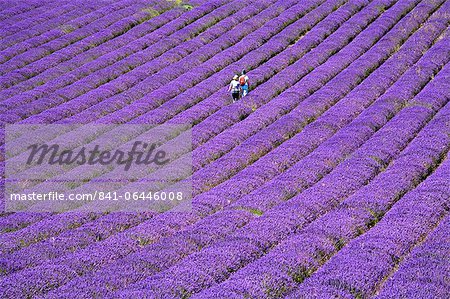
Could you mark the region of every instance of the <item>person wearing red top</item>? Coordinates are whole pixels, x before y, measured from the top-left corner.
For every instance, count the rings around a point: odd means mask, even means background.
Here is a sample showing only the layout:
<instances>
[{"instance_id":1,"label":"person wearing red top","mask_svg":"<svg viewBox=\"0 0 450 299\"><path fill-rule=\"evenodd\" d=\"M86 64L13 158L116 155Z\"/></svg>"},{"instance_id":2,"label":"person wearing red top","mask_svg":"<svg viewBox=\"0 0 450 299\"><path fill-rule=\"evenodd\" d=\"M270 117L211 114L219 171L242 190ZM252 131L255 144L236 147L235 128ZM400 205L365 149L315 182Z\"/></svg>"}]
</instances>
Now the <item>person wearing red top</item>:
<instances>
[{"instance_id":1,"label":"person wearing red top","mask_svg":"<svg viewBox=\"0 0 450 299\"><path fill-rule=\"evenodd\" d=\"M245 97L248 93L250 86L249 78L248 77L246 74L246 70L242 70L241 75L239 78L239 82L242 90L242 97Z\"/></svg>"}]
</instances>

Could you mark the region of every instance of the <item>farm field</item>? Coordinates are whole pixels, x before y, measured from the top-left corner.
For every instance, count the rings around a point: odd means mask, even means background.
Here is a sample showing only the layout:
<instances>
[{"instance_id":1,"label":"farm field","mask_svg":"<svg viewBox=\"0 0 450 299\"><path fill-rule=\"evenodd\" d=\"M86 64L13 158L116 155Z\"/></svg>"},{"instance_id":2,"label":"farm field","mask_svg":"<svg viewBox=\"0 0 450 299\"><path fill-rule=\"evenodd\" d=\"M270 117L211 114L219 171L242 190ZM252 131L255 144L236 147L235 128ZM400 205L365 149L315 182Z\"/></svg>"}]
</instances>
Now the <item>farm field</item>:
<instances>
[{"instance_id":1,"label":"farm field","mask_svg":"<svg viewBox=\"0 0 450 299\"><path fill-rule=\"evenodd\" d=\"M194 0L188 1L174 0L0 0L0 96L2 196L0 215L0 298L152 298L207 299L342 298L450 298L450 8L450 1L440 0ZM46 181L31 180L31 176L44 173L38 167L27 165L13 173L28 179L25 190L72 192L98 191L126 192L166 177L172 179L159 187L162 191L189 185L190 202L160 210L124 211L119 202L105 211L94 210L96 203L73 202L60 204L61 211L38 211L56 203L30 204L31 210L8 210L8 166L26 156L20 148L30 146L34 137L75 148L96 141L79 135L88 126L102 129L99 139L123 150L131 141L117 136L127 128L136 138L148 136L144 125L171 126L177 131L157 131L164 148L172 152L168 164L133 173L133 181L110 182L123 172L117 167L71 164L45 173ZM250 84L249 94L234 102L228 89L234 75L240 75L246 69ZM8 126L24 127L28 130L8 134ZM77 184L64 182L65 175L81 179Z\"/></svg>"}]
</instances>

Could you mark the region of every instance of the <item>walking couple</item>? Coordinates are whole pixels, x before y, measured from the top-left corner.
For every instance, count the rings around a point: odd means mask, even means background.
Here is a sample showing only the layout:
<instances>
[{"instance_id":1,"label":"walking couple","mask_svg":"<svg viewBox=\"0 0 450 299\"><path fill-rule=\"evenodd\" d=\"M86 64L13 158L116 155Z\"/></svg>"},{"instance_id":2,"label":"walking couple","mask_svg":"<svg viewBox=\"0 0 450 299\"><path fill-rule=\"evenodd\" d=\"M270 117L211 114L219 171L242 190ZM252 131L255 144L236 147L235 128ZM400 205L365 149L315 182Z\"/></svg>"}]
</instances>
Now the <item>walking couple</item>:
<instances>
[{"instance_id":1,"label":"walking couple","mask_svg":"<svg viewBox=\"0 0 450 299\"><path fill-rule=\"evenodd\" d=\"M241 97L245 97L248 93L250 84L248 76L246 74L246 70L242 70L241 75L242 76L235 75L230 83L228 90L231 94L233 99L233 103L237 101Z\"/></svg>"}]
</instances>

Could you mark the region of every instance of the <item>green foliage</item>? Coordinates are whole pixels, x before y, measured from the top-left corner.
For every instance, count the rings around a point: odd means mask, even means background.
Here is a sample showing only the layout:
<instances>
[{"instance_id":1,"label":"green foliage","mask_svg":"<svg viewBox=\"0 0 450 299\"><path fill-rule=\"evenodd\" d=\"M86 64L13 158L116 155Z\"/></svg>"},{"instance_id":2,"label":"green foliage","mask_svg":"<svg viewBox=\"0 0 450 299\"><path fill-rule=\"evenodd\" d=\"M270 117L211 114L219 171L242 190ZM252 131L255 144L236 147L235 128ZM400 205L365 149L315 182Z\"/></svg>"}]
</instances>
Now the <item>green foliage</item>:
<instances>
[{"instance_id":1,"label":"green foliage","mask_svg":"<svg viewBox=\"0 0 450 299\"><path fill-rule=\"evenodd\" d=\"M243 113L245 114L241 114L239 117L240 121L241 121L247 118L249 114L247 113Z\"/></svg>"},{"instance_id":2,"label":"green foliage","mask_svg":"<svg viewBox=\"0 0 450 299\"><path fill-rule=\"evenodd\" d=\"M65 25L61 25L60 28L61 32L65 33L63 34L68 34L74 31L76 28L70 25L63 24Z\"/></svg>"},{"instance_id":3,"label":"green foliage","mask_svg":"<svg viewBox=\"0 0 450 299\"><path fill-rule=\"evenodd\" d=\"M69 181L71 182L67 182L66 181L65 186L70 189L74 189L80 185L80 183L73 181Z\"/></svg>"},{"instance_id":4,"label":"green foliage","mask_svg":"<svg viewBox=\"0 0 450 299\"><path fill-rule=\"evenodd\" d=\"M192 296L192 292L191 292L184 288L180 289L180 298L183 299L187 299L191 297Z\"/></svg>"},{"instance_id":5,"label":"green foliage","mask_svg":"<svg viewBox=\"0 0 450 299\"><path fill-rule=\"evenodd\" d=\"M285 285L281 285L275 288L271 282L271 276L267 274L266 274L262 282L262 285L264 289L265 294L265 298L279 298L284 294L285 294L287 290Z\"/></svg>"},{"instance_id":6,"label":"green foliage","mask_svg":"<svg viewBox=\"0 0 450 299\"><path fill-rule=\"evenodd\" d=\"M139 246L142 247L143 247L150 244L151 242L151 240L147 238L139 237L136 238L136 239L138 243Z\"/></svg>"},{"instance_id":7,"label":"green foliage","mask_svg":"<svg viewBox=\"0 0 450 299\"><path fill-rule=\"evenodd\" d=\"M385 11L385 6L383 5L380 5L376 6L377 10L381 13L384 13Z\"/></svg>"},{"instance_id":8,"label":"green foliage","mask_svg":"<svg viewBox=\"0 0 450 299\"><path fill-rule=\"evenodd\" d=\"M312 274L314 271L313 269L305 267L306 266L301 266L301 267L292 273L291 276L296 283L301 283L307 278L312 275Z\"/></svg>"},{"instance_id":9,"label":"green foliage","mask_svg":"<svg viewBox=\"0 0 450 299\"><path fill-rule=\"evenodd\" d=\"M369 220L366 224L366 227L370 229L371 228L374 226L380 221L384 214L384 212L377 212L369 208L367 210L371 215L373 218Z\"/></svg>"},{"instance_id":10,"label":"green foliage","mask_svg":"<svg viewBox=\"0 0 450 299\"><path fill-rule=\"evenodd\" d=\"M144 12L148 14L148 17L152 18L158 16L160 13L156 10L150 7L142 9L142 12Z\"/></svg>"},{"instance_id":11,"label":"green foliage","mask_svg":"<svg viewBox=\"0 0 450 299\"><path fill-rule=\"evenodd\" d=\"M261 210L257 209L248 209L249 212L257 216L258 216L258 217L263 215L263 212Z\"/></svg>"},{"instance_id":12,"label":"green foliage","mask_svg":"<svg viewBox=\"0 0 450 299\"><path fill-rule=\"evenodd\" d=\"M344 247L346 243L345 239L341 238L338 239L338 240L333 243L334 246L337 251L338 251Z\"/></svg>"},{"instance_id":13,"label":"green foliage","mask_svg":"<svg viewBox=\"0 0 450 299\"><path fill-rule=\"evenodd\" d=\"M326 252L324 250L318 249L317 249L314 254L314 259L320 263L322 263L327 260L327 256L328 256Z\"/></svg>"},{"instance_id":14,"label":"green foliage","mask_svg":"<svg viewBox=\"0 0 450 299\"><path fill-rule=\"evenodd\" d=\"M193 9L194 6L189 4L182 4L180 5L183 9L188 11Z\"/></svg>"}]
</instances>

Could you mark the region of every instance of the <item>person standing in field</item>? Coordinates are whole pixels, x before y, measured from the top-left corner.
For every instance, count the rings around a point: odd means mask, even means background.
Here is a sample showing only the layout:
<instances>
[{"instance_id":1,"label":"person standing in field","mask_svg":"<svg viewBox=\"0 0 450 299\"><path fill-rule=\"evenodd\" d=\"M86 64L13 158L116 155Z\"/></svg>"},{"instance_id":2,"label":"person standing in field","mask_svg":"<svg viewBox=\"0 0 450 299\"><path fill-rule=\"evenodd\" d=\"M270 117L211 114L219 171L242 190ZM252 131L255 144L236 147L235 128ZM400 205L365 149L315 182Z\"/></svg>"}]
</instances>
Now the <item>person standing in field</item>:
<instances>
[{"instance_id":1,"label":"person standing in field","mask_svg":"<svg viewBox=\"0 0 450 299\"><path fill-rule=\"evenodd\" d=\"M248 93L250 85L249 79L247 75L246 74L246 69L242 70L241 75L239 78L239 82L242 90L242 97L245 97Z\"/></svg>"},{"instance_id":2,"label":"person standing in field","mask_svg":"<svg viewBox=\"0 0 450 299\"><path fill-rule=\"evenodd\" d=\"M231 90L231 94L233 99L233 103L237 101L239 98L241 88L240 84L238 80L239 79L238 75L235 75L230 83L228 90L230 92Z\"/></svg>"}]
</instances>

